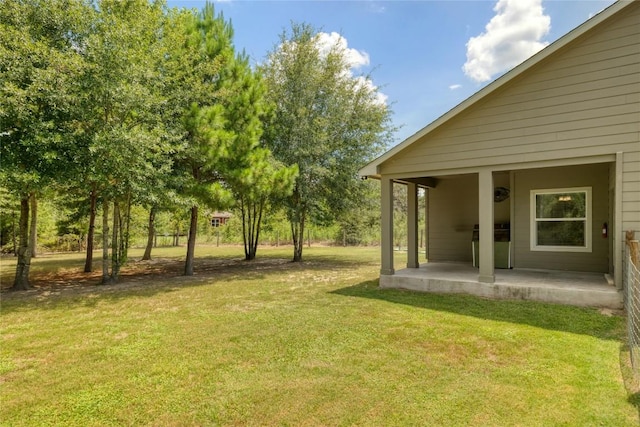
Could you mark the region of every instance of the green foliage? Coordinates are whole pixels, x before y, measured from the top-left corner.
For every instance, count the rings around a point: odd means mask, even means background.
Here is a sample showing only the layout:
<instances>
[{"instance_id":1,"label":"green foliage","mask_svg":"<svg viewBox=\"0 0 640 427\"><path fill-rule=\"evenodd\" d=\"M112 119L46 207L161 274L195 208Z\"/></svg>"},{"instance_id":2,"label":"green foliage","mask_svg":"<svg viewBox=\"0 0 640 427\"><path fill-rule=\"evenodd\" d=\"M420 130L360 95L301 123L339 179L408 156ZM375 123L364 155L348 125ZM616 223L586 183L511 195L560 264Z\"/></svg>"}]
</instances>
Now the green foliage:
<instances>
[{"instance_id":1,"label":"green foliage","mask_svg":"<svg viewBox=\"0 0 640 427\"><path fill-rule=\"evenodd\" d=\"M232 98L225 108L228 126L233 131L235 138L232 148L233 152L225 166L225 181L233 191L236 204L242 219L243 242L245 249L245 259L250 260L255 258L258 245L263 214L269 200L285 197L291 194L298 169L297 164L286 167L274 159L270 151L261 141L263 122L269 119L272 106L267 104L264 98L265 90L264 84L258 73L251 70L246 56L240 55L236 59L231 70L231 84L235 85L234 92L239 94Z\"/></svg>"},{"instance_id":2,"label":"green foliage","mask_svg":"<svg viewBox=\"0 0 640 427\"><path fill-rule=\"evenodd\" d=\"M368 76L353 76L343 45L335 44L326 51L320 47L317 31L310 26L294 24L290 33L282 33L279 44L270 54L262 69L267 83L269 100L275 105L275 111L266 133L265 138L275 157L286 165L298 165L299 171L292 195L284 200L288 218L292 225L295 244L294 261L302 258L301 240L306 220L318 223L330 223L351 206L353 200L360 197L356 175L359 167L385 147L390 137L390 110L379 100L376 87L371 84Z\"/></svg>"},{"instance_id":3,"label":"green foliage","mask_svg":"<svg viewBox=\"0 0 640 427\"><path fill-rule=\"evenodd\" d=\"M234 94L227 90L229 71L233 61L232 28L221 15L216 15L213 4L208 2L200 13L183 11L170 14L165 29L165 55L163 63L167 101L171 107L165 113L166 121L175 140L176 147L173 185L191 208L191 216L185 270L185 275L192 275L199 205L210 207L220 207L230 203L232 195L223 183L222 161L231 154L230 147L234 141L234 135L226 126L224 111L227 99Z\"/></svg>"},{"instance_id":4,"label":"green foliage","mask_svg":"<svg viewBox=\"0 0 640 427\"><path fill-rule=\"evenodd\" d=\"M5 188L0 185L0 253L15 253L17 249L17 243L15 239L17 234L16 226L18 226L17 217L19 214L19 200Z\"/></svg>"},{"instance_id":5,"label":"green foliage","mask_svg":"<svg viewBox=\"0 0 640 427\"><path fill-rule=\"evenodd\" d=\"M152 200L162 186L162 178L170 168L169 146L163 137L163 122L160 113L163 103L158 82L160 78L159 59L162 54L159 36L163 17L162 5L141 0L129 2L105 0L99 3L94 11L90 32L83 47L83 55L86 65L79 96L81 127L77 134L79 141L75 173L85 177L84 187L91 187L101 195L102 205L113 203L111 274L110 281L117 281L119 268L126 261L130 232L130 211L132 202ZM106 279L106 251L103 260L103 272Z\"/></svg>"},{"instance_id":6,"label":"green foliage","mask_svg":"<svg viewBox=\"0 0 640 427\"><path fill-rule=\"evenodd\" d=\"M72 135L74 126L73 107L76 101L74 88L82 69L81 52L81 39L85 28L82 17L89 7L78 1L26 1L8 0L0 3L0 157L3 163L0 173L0 184L20 197L20 205L18 261L14 285L14 289L28 289L30 260L33 253L29 239L29 198L36 192L44 188L68 167L66 160L69 147L73 145Z\"/></svg>"},{"instance_id":7,"label":"green foliage","mask_svg":"<svg viewBox=\"0 0 640 427\"><path fill-rule=\"evenodd\" d=\"M78 45L79 39L84 30L82 19L88 9L83 3L62 1L26 1L8 0L0 3L0 157L3 165L0 178L4 186L11 191L24 195L41 188L66 168L65 153L73 141L70 137L73 126L73 106L76 101L76 83L82 69Z\"/></svg>"},{"instance_id":8,"label":"green foliage","mask_svg":"<svg viewBox=\"0 0 640 427\"><path fill-rule=\"evenodd\" d=\"M287 218L309 218L314 224L329 226L337 216L360 205L361 184L354 179L360 160L375 153L387 133L388 109L379 103L365 76L352 77L338 45L327 55L319 54L314 33L309 27L296 27L294 32L299 41L282 45L293 57L276 50L268 67L253 70L246 55L235 51L232 25L208 3L201 11L165 8L163 1L7 0L0 3L0 186L7 191L0 215L1 244L14 250L14 242L26 234L28 206L20 203L35 192L41 202L38 244L47 250L87 247L89 262L94 241L105 250L103 271L110 269L106 258L111 258L111 280L116 280L132 238L138 239L147 230L149 209L156 209L158 234L189 235L189 209L196 208L195 219L212 210L235 209L242 232L225 227L226 242L245 240L248 258L254 257L260 238L261 221L265 218L270 241L289 242L292 231L298 243L305 237L304 230L286 226L280 215L283 200L287 200ZM28 278L29 245L26 241L18 247ZM210 226L194 223L193 236L204 231L211 240ZM280 69L290 79L287 88L278 87ZM319 234L335 233L333 228L323 228Z\"/></svg>"},{"instance_id":9,"label":"green foliage","mask_svg":"<svg viewBox=\"0 0 640 427\"><path fill-rule=\"evenodd\" d=\"M82 126L77 136L81 143L76 164L80 169L73 172L83 172L87 182L96 182L105 199L124 198L129 194L142 198L158 186L159 175L165 173L170 165L166 154L169 149L162 137L163 129L160 111L163 101L157 85L160 76L157 61L161 53L158 35L162 22L162 10L160 6L143 1L126 2L114 1L101 1L93 19L92 31L87 38L83 51L86 67L79 96L82 113Z\"/></svg>"},{"instance_id":10,"label":"green foliage","mask_svg":"<svg viewBox=\"0 0 640 427\"><path fill-rule=\"evenodd\" d=\"M370 180L357 182L354 188L357 195L348 199L349 205L345 212L339 216L337 223L339 227L335 237L336 243L344 245L364 245L377 244L380 240L380 211L379 184Z\"/></svg>"},{"instance_id":11,"label":"green foliage","mask_svg":"<svg viewBox=\"0 0 640 427\"><path fill-rule=\"evenodd\" d=\"M264 99L264 87L258 75L251 70L246 55L235 55L232 39L233 33L231 26L221 15L216 15L213 4L207 3L200 13L176 12L170 14L166 42L170 46L164 66L166 73L166 89L172 109L168 110L167 121L173 128L171 132L179 143L176 155L175 184L192 206L192 220L185 272L191 274L190 260L193 255L199 205L212 209L227 209L237 200L244 219L247 205L253 214L250 228L258 231L262 207L266 198L273 194L281 195L290 190L295 167L285 168L274 167L269 151L259 146L259 140L262 133L262 117L269 111Z\"/></svg>"}]
</instances>

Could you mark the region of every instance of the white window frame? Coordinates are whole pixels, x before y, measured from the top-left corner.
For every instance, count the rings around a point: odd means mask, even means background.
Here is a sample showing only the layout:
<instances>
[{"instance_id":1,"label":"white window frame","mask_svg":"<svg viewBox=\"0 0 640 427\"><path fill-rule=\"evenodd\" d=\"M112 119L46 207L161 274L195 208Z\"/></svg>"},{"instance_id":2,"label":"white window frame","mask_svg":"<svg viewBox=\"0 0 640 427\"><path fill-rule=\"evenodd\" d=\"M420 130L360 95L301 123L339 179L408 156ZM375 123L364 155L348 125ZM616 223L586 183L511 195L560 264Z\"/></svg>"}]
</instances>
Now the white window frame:
<instances>
[{"instance_id":1,"label":"white window frame","mask_svg":"<svg viewBox=\"0 0 640 427\"><path fill-rule=\"evenodd\" d=\"M536 251L561 252L592 252L592 187L575 187L573 188L539 189L530 191L530 251ZM537 217L536 203L537 195L544 194L569 193L574 193L578 192L585 192L586 214L586 218L562 219L562 221L585 221L585 246L559 246L537 245L537 223L544 220L539 220ZM547 221L554 221L552 218Z\"/></svg>"}]
</instances>

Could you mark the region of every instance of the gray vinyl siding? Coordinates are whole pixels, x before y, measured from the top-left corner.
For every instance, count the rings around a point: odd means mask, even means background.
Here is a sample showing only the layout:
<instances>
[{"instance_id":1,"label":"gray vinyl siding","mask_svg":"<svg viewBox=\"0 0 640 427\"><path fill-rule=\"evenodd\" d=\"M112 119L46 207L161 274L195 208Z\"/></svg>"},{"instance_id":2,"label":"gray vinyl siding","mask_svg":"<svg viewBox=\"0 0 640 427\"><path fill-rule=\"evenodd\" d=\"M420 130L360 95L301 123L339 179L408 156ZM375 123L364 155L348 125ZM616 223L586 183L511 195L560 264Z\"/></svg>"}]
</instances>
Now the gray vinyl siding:
<instances>
[{"instance_id":1,"label":"gray vinyl siding","mask_svg":"<svg viewBox=\"0 0 640 427\"><path fill-rule=\"evenodd\" d=\"M640 230L640 1L581 36L494 91L392 157L380 165L381 175L406 176L436 176L453 170L473 172L481 167L492 167L521 169L524 163L551 160L570 160L579 157L613 155L618 152L623 152L622 201L622 229Z\"/></svg>"},{"instance_id":2,"label":"gray vinyl siding","mask_svg":"<svg viewBox=\"0 0 640 427\"><path fill-rule=\"evenodd\" d=\"M636 238L640 240L640 141L635 152L624 152L623 163L622 207L623 211L622 214L623 230L632 230L637 231Z\"/></svg>"},{"instance_id":3,"label":"gray vinyl siding","mask_svg":"<svg viewBox=\"0 0 640 427\"><path fill-rule=\"evenodd\" d=\"M609 272L610 265L609 256L612 243L612 236L603 239L601 232L602 224L610 222L609 189L610 170L614 164L599 164L565 167L535 169L518 171L514 172L514 181L515 185L513 197L515 198L514 225L514 263L516 268L528 268L576 271ZM530 207L530 191L534 190L573 187L592 187L592 252L539 252L530 250L530 226L531 222Z\"/></svg>"},{"instance_id":4,"label":"gray vinyl siding","mask_svg":"<svg viewBox=\"0 0 640 427\"><path fill-rule=\"evenodd\" d=\"M428 230L428 252L430 261L472 262L471 244L473 228L479 222L478 201L478 174L473 174L442 178L436 187L428 190L429 206L427 217L429 223ZM496 223L510 223L510 205L508 201L494 203L494 218ZM499 173L494 175L494 182L496 186L509 187L509 173Z\"/></svg>"},{"instance_id":5,"label":"gray vinyl siding","mask_svg":"<svg viewBox=\"0 0 640 427\"><path fill-rule=\"evenodd\" d=\"M429 206L428 218L429 224L428 248L429 254L429 261L439 261L472 262L471 243L473 228L478 222L478 178L475 174L440 180L436 188L428 190Z\"/></svg>"}]
</instances>

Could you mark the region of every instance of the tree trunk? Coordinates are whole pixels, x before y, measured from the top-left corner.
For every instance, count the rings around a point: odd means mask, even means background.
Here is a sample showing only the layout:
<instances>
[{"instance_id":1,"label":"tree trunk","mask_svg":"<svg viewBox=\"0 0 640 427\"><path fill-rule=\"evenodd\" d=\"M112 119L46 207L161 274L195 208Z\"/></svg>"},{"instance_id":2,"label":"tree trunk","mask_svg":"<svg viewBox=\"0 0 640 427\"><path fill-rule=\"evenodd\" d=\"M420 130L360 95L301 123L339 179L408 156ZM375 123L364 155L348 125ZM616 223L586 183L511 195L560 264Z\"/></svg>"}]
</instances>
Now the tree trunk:
<instances>
[{"instance_id":1,"label":"tree trunk","mask_svg":"<svg viewBox=\"0 0 640 427\"><path fill-rule=\"evenodd\" d=\"M29 196L28 195L21 197L21 206L19 224L19 247L17 252L18 256L15 279L12 288L14 290L26 290L30 288L29 278L30 260L31 260L29 244Z\"/></svg>"},{"instance_id":2,"label":"tree trunk","mask_svg":"<svg viewBox=\"0 0 640 427\"><path fill-rule=\"evenodd\" d=\"M292 210L289 214L289 220L291 225L292 237L294 248L293 262L302 262L302 255L304 239L305 210L301 202L301 197L298 188L295 188L292 197Z\"/></svg>"},{"instance_id":3,"label":"tree trunk","mask_svg":"<svg viewBox=\"0 0 640 427\"><path fill-rule=\"evenodd\" d=\"M148 238L146 248L142 260L151 260L151 252L154 245L155 227L155 221L156 209L154 205L150 210L149 214L148 231Z\"/></svg>"},{"instance_id":4,"label":"tree trunk","mask_svg":"<svg viewBox=\"0 0 640 427\"><path fill-rule=\"evenodd\" d=\"M102 237L102 249L103 253L102 260L102 284L110 284L109 267L109 228L108 224L109 202L105 199L103 202Z\"/></svg>"},{"instance_id":5,"label":"tree trunk","mask_svg":"<svg viewBox=\"0 0 640 427\"><path fill-rule=\"evenodd\" d=\"M30 254L33 259L37 256L37 201L36 192L32 192L29 199L30 201L31 217L29 239Z\"/></svg>"},{"instance_id":6,"label":"tree trunk","mask_svg":"<svg viewBox=\"0 0 640 427\"><path fill-rule=\"evenodd\" d=\"M248 220L247 215L248 217L247 209L249 209L245 207L245 200L241 196L241 205L242 225L243 245L244 243L245 260L251 260L249 248L248 233L247 226Z\"/></svg>"},{"instance_id":7,"label":"tree trunk","mask_svg":"<svg viewBox=\"0 0 640 427\"><path fill-rule=\"evenodd\" d=\"M118 272L121 266L125 265L128 260L128 254L130 235L131 204L131 194L132 193L128 192L126 202L125 210L125 214L124 219L121 215L119 223L120 225L120 252L118 260L119 263L118 268Z\"/></svg>"},{"instance_id":8,"label":"tree trunk","mask_svg":"<svg viewBox=\"0 0 640 427\"><path fill-rule=\"evenodd\" d=\"M195 244L196 240L197 228L198 206L193 206L191 210L191 216L189 233L188 237L187 254L186 258L185 265L184 275L189 276L193 275Z\"/></svg>"},{"instance_id":9,"label":"tree trunk","mask_svg":"<svg viewBox=\"0 0 640 427\"><path fill-rule=\"evenodd\" d=\"M304 243L304 216L302 216L298 222L292 222L292 232L294 248L294 253L293 262L301 262Z\"/></svg>"},{"instance_id":10,"label":"tree trunk","mask_svg":"<svg viewBox=\"0 0 640 427\"><path fill-rule=\"evenodd\" d=\"M255 236L251 249L251 259L255 259L257 252L257 248L259 240L260 232L261 221L264 203L264 201L260 201L257 206L254 206L254 223L252 229Z\"/></svg>"},{"instance_id":11,"label":"tree trunk","mask_svg":"<svg viewBox=\"0 0 640 427\"><path fill-rule=\"evenodd\" d=\"M243 238L245 254L245 260L251 260L255 259L257 252L257 248L259 240L261 219L264 203L264 199L257 202L251 201L246 202L241 199L242 224Z\"/></svg>"},{"instance_id":12,"label":"tree trunk","mask_svg":"<svg viewBox=\"0 0 640 427\"><path fill-rule=\"evenodd\" d=\"M94 245L95 224L96 212L96 201L97 197L95 187L94 185L90 194L90 209L89 228L87 238L86 257L85 261L84 272L92 272L92 265Z\"/></svg>"},{"instance_id":13,"label":"tree trunk","mask_svg":"<svg viewBox=\"0 0 640 427\"><path fill-rule=\"evenodd\" d=\"M118 200L114 200L113 207L113 223L111 249L111 270L110 283L116 283L118 279L119 271L119 258L120 254L119 245L119 238L121 226L120 223L120 212Z\"/></svg>"},{"instance_id":14,"label":"tree trunk","mask_svg":"<svg viewBox=\"0 0 640 427\"><path fill-rule=\"evenodd\" d=\"M14 211L12 214L12 241L14 258L18 256L17 249L17 244L16 223L16 215Z\"/></svg>"}]
</instances>

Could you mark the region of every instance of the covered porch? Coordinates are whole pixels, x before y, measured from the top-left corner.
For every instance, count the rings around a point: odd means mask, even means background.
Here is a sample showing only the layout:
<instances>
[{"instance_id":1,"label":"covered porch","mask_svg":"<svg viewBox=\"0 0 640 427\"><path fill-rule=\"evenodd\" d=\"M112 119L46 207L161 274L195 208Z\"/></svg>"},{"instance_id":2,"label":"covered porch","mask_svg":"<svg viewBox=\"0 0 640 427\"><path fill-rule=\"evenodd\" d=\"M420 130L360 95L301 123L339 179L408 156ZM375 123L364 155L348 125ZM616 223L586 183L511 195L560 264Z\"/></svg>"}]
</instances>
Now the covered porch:
<instances>
[{"instance_id":1,"label":"covered porch","mask_svg":"<svg viewBox=\"0 0 640 427\"><path fill-rule=\"evenodd\" d=\"M620 309L623 303L621 274L620 205L620 187L621 160L619 155L594 158L576 159L571 163L543 162L515 165L505 168L492 168L399 176L380 176L381 186L382 226L380 286L443 293L463 293L497 299L523 299L581 306L592 306ZM588 194L582 201L585 213L579 233L584 237L577 248L554 246L549 248L537 246L538 219L534 216L538 201L552 199L555 206L566 205L566 191L577 199L578 192ZM407 189L406 237L407 251L406 268L396 270L394 264L394 185L404 185ZM420 211L424 211L424 258L420 257L423 232L418 223ZM498 225L505 225L506 242L496 239ZM507 197L497 199L496 190L506 190ZM533 197L538 194L552 193L550 198ZM425 198L418 197L422 187ZM505 267L503 256L509 259Z\"/></svg>"},{"instance_id":2,"label":"covered porch","mask_svg":"<svg viewBox=\"0 0 640 427\"><path fill-rule=\"evenodd\" d=\"M394 275L380 275L380 288L396 288L435 293L459 293L497 299L510 299L538 301L581 306L601 307L615 309L623 309L623 295L614 285L612 280L606 275L598 273L527 269L496 269L493 283L479 281L478 269L466 263L456 262L432 262L422 264L417 268L407 268L395 271Z\"/></svg>"}]
</instances>

